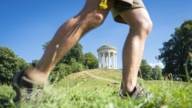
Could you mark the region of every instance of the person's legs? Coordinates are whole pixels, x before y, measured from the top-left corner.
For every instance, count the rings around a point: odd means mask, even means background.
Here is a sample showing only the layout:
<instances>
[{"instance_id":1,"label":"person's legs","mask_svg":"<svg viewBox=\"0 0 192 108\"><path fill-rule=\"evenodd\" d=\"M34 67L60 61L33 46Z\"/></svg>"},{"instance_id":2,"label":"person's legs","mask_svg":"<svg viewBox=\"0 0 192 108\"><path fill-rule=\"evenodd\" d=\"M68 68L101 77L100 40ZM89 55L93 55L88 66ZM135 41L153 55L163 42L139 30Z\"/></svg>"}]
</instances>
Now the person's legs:
<instances>
[{"instance_id":1,"label":"person's legs","mask_svg":"<svg viewBox=\"0 0 192 108\"><path fill-rule=\"evenodd\" d=\"M130 31L128 36L125 42L123 50L123 68L122 83L121 88L123 93L129 93L133 91L136 86L137 82L138 71L139 69L143 54L144 50L145 42L148 35L152 28L152 22L150 18L146 9L144 8L135 8L137 9L133 9L125 11L120 14L124 21L129 25L130 25Z\"/></svg>"},{"instance_id":2,"label":"person's legs","mask_svg":"<svg viewBox=\"0 0 192 108\"><path fill-rule=\"evenodd\" d=\"M25 74L29 79L41 84L45 83L51 71L58 62L76 43L83 35L84 34L90 30L101 24L107 15L109 11L109 9L105 10L99 10L98 8L100 1L101 0L87 0L86 3L86 4L82 11L76 16L69 20L60 27L53 38L48 45L42 57L36 67L28 69L27 70L25 73Z\"/></svg>"}]
</instances>

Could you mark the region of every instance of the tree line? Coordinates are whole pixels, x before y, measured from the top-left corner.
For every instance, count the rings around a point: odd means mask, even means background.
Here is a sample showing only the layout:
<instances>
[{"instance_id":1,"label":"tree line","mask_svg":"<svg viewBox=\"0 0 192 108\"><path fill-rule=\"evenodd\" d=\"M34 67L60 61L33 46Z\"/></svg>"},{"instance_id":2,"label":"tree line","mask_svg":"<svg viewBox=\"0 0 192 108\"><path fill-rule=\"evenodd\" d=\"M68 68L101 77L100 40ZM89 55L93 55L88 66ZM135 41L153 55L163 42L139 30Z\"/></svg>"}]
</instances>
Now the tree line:
<instances>
[{"instance_id":1,"label":"tree line","mask_svg":"<svg viewBox=\"0 0 192 108\"><path fill-rule=\"evenodd\" d=\"M61 80L63 77L72 73L78 72L83 70L90 69L98 68L98 61L96 57L91 52L85 53L83 53L83 48L81 44L79 43L77 43L63 58L55 67L49 78L50 82L53 82ZM21 71L31 66L36 66L39 60L33 60L32 63L28 63L23 59L16 55L11 49L4 47L0 47L0 83L3 84L10 84L13 76L16 72ZM43 47L45 48L45 44Z\"/></svg>"}]
</instances>

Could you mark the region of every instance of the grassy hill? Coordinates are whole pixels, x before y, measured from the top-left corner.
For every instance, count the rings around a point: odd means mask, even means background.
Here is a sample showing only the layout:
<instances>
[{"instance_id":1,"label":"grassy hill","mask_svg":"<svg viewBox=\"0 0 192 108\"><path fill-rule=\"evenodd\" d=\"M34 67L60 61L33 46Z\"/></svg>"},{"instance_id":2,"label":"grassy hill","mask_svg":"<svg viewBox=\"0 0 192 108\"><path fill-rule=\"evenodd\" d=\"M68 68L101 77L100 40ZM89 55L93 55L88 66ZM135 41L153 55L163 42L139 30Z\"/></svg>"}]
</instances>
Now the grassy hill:
<instances>
[{"instance_id":1,"label":"grassy hill","mask_svg":"<svg viewBox=\"0 0 192 108\"><path fill-rule=\"evenodd\" d=\"M66 77L62 80L60 82L49 85L44 88L39 95L34 95L30 101L26 101L21 103L21 108L132 108L137 107L152 108L156 107L157 108L192 108L192 84L190 83L179 82L169 81L148 81L138 80L148 91L152 92L153 96L152 99L147 102L143 99L135 100L129 98L125 99L121 99L118 95L118 92L121 79L121 72L116 70L99 70L89 70L77 73L72 74ZM0 97L1 107L3 107L2 104L5 104L4 107L7 106L7 108L15 107L11 99L14 95L12 89L8 86L2 85L0 88ZM7 104L3 101L6 101L9 100L9 103Z\"/></svg>"}]
</instances>

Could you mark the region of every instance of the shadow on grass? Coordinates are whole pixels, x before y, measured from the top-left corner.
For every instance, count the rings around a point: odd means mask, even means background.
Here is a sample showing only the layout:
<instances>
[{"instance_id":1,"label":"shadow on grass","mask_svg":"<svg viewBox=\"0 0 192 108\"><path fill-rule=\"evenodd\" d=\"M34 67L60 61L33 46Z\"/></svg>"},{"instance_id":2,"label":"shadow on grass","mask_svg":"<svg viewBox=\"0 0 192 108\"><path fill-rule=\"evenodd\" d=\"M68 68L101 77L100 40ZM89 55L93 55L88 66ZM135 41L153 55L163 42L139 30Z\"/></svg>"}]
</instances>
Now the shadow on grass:
<instances>
[{"instance_id":1,"label":"shadow on grass","mask_svg":"<svg viewBox=\"0 0 192 108\"><path fill-rule=\"evenodd\" d=\"M7 96L0 95L0 108L16 108L14 103L10 97L5 97Z\"/></svg>"}]
</instances>

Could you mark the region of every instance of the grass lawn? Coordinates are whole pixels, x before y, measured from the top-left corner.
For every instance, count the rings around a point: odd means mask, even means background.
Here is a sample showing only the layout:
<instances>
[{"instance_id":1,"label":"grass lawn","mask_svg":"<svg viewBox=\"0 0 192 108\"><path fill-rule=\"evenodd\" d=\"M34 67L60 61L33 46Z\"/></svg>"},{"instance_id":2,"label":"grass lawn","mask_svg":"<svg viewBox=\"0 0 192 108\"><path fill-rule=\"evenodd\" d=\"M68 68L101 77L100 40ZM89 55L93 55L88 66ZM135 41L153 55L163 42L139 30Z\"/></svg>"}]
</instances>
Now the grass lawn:
<instances>
[{"instance_id":1,"label":"grass lawn","mask_svg":"<svg viewBox=\"0 0 192 108\"><path fill-rule=\"evenodd\" d=\"M33 95L31 101L23 101L20 106L23 108L133 108L137 107L146 108L192 108L192 83L188 83L171 81L148 81L138 80L142 84L146 90L150 91L153 95L153 96L150 100L146 102L146 99L142 99L134 100L129 98L125 99L121 99L118 95L118 93L121 77L121 72L116 70L88 70L85 71L69 75L59 82L45 87L38 96ZM15 108L15 106L11 99L15 95L10 86L2 85L0 87L0 104L1 102L0 108Z\"/></svg>"}]
</instances>

